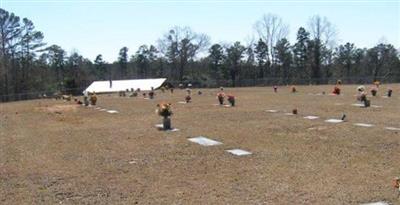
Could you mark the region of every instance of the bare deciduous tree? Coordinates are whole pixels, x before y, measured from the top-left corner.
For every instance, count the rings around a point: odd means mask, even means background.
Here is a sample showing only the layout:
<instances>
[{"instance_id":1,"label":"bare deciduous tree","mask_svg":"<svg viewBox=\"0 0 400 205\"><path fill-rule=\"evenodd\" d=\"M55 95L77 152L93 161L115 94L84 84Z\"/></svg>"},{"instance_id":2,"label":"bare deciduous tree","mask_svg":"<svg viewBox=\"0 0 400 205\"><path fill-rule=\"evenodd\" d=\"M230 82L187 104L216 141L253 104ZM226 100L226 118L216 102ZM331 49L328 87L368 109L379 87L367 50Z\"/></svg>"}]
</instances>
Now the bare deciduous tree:
<instances>
[{"instance_id":1,"label":"bare deciduous tree","mask_svg":"<svg viewBox=\"0 0 400 205\"><path fill-rule=\"evenodd\" d=\"M283 22L282 18L274 14L265 14L261 19L257 21L254 27L259 36L267 45L269 50L268 54L273 63L275 62L274 58L275 54L274 47L279 40L283 38L286 38L289 32L289 28L288 25Z\"/></svg>"},{"instance_id":2,"label":"bare deciduous tree","mask_svg":"<svg viewBox=\"0 0 400 205\"><path fill-rule=\"evenodd\" d=\"M183 80L184 72L187 64L189 60L193 59L198 53L205 50L209 44L209 37L205 34L197 33L193 31L190 27L179 27L175 26L177 27L172 28L168 33L164 34L163 38L158 41L160 51L167 57L169 61L172 65L174 70L178 70L177 76L181 82Z\"/></svg>"}]
</instances>

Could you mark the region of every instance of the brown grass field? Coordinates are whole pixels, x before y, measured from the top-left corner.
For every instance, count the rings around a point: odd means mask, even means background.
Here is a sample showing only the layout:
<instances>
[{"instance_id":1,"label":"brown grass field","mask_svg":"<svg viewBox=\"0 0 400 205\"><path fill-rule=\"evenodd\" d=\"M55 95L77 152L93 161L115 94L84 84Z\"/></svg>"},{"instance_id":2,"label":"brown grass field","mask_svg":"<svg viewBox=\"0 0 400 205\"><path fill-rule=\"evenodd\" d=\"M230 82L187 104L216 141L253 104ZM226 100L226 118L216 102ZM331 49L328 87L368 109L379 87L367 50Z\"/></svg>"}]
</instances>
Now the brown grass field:
<instances>
[{"instance_id":1,"label":"brown grass field","mask_svg":"<svg viewBox=\"0 0 400 205\"><path fill-rule=\"evenodd\" d=\"M0 104L0 204L359 204L377 201L386 201L392 204L400 204L392 184L393 177L400 176L400 131L385 130L385 126L400 127L400 85L391 85L394 89L393 98L382 98L388 85L382 85L377 97L370 97L372 104L384 106L380 108L361 108L350 105L355 102L356 85L347 85L342 87L343 96L311 95L309 93L331 92L333 86L298 86L299 93L289 93L289 87L280 87L278 93L273 93L272 87L244 88L226 88L224 92L236 95L237 106L233 108L215 106L217 89L202 89L203 95L197 95L197 89L193 90L193 102L189 104L178 104L185 96L185 90L175 90L175 94L156 92L155 100L145 100L142 96L135 98L99 95L98 106L103 108L118 110L116 115L66 102L49 99L7 103ZM158 131L154 126L162 121L155 113L156 104L162 101L171 102L173 107L172 125L181 130L177 132ZM191 142L186 139L200 135L222 142L222 145L207 147ZM253 153L247 156L235 156L224 150L238 147ZM323 122L329 118L340 118L343 112L347 114L347 122L334 124ZM357 127L352 124L361 122L375 124L372 128ZM284 111L289 112L295 107L300 113L296 116L284 116ZM302 119L307 115L319 115L320 119L312 120ZM266 109L277 109L279 113L267 113Z\"/></svg>"}]
</instances>

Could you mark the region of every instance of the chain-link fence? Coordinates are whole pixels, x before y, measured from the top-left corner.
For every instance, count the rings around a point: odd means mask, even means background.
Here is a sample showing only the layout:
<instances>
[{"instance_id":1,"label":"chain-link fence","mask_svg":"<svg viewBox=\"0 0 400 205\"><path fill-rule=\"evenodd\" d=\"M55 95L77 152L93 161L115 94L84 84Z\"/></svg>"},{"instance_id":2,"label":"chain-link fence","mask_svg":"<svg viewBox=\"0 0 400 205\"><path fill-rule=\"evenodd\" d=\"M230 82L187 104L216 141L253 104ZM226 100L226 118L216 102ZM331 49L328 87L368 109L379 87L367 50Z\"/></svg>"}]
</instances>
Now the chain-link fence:
<instances>
[{"instance_id":1,"label":"chain-link fence","mask_svg":"<svg viewBox=\"0 0 400 205\"><path fill-rule=\"evenodd\" d=\"M294 79L272 78L263 78L261 79L239 79L235 81L235 87L253 87L257 86L260 87L264 86L281 85L288 85L331 84L335 84L339 78L329 78L307 79ZM81 88L68 89L64 89L60 91L40 91L19 93L17 94L0 95L0 102L5 102L25 100L45 98L52 98L58 95L67 95L71 94L76 95L80 95L87 87L79 87ZM167 83L171 84L177 89L181 83L183 87L188 87L188 84L192 84L192 88L205 88L228 87L233 87L233 82L230 80L214 80L196 81L185 81L187 82L171 81L167 80ZM352 77L340 78L343 84L369 84L373 83L374 79L378 80L382 83L399 83L400 79L395 76L376 77L370 76L365 77Z\"/></svg>"}]
</instances>

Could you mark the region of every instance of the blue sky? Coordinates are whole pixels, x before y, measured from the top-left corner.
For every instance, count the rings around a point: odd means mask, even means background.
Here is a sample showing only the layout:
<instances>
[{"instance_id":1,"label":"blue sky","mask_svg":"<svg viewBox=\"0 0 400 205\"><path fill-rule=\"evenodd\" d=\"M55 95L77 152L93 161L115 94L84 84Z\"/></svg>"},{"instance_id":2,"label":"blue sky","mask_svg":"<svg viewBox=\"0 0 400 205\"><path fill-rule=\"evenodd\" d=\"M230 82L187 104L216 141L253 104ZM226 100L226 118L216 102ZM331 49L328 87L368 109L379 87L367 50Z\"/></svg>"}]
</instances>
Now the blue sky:
<instances>
[{"instance_id":1,"label":"blue sky","mask_svg":"<svg viewBox=\"0 0 400 205\"><path fill-rule=\"evenodd\" d=\"M272 0L219 0L215 1L207 0L203 1L195 0L188 1L180 0L152 0L148 1L142 0L52 0L0 0L0 7L15 13L21 17L27 17L33 21L37 29L43 32L45 36L45 43L59 45L69 52L74 50L86 57L93 60L97 54L102 54L107 61L111 62L117 59L119 49L126 45L129 49L129 54L133 54L141 44L155 44L160 37L173 26L190 26L194 31L208 34L213 43L241 41L244 45L252 36L256 37L253 25L263 14L272 13L279 15L290 26L289 41L294 44L297 30L300 26L306 26L309 18L314 15L326 16L336 27L338 31L338 43L353 42L359 47L371 47L382 41L394 44L396 48L400 48L400 0L349 0L326 0L322 1L310 0L286 0L282 1Z\"/></svg>"}]
</instances>

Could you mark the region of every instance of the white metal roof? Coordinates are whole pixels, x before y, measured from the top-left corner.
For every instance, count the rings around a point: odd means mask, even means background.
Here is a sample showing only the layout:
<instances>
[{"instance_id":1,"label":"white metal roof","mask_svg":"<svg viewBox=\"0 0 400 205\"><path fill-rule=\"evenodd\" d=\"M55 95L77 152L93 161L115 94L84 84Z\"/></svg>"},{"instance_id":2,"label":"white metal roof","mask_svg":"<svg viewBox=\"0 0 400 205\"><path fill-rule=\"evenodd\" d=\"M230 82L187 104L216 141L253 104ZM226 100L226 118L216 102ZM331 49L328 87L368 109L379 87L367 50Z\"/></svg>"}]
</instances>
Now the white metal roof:
<instances>
[{"instance_id":1,"label":"white metal roof","mask_svg":"<svg viewBox=\"0 0 400 205\"><path fill-rule=\"evenodd\" d=\"M102 93L115 92L124 91L127 89L131 90L132 88L136 90L136 89L145 90L143 91L150 90L152 86L155 90L156 89L162 85L166 80L166 78L159 78L157 79L146 79L124 80L113 80L110 86L110 81L94 81L88 88L87 87L83 93L90 92Z\"/></svg>"}]
</instances>

